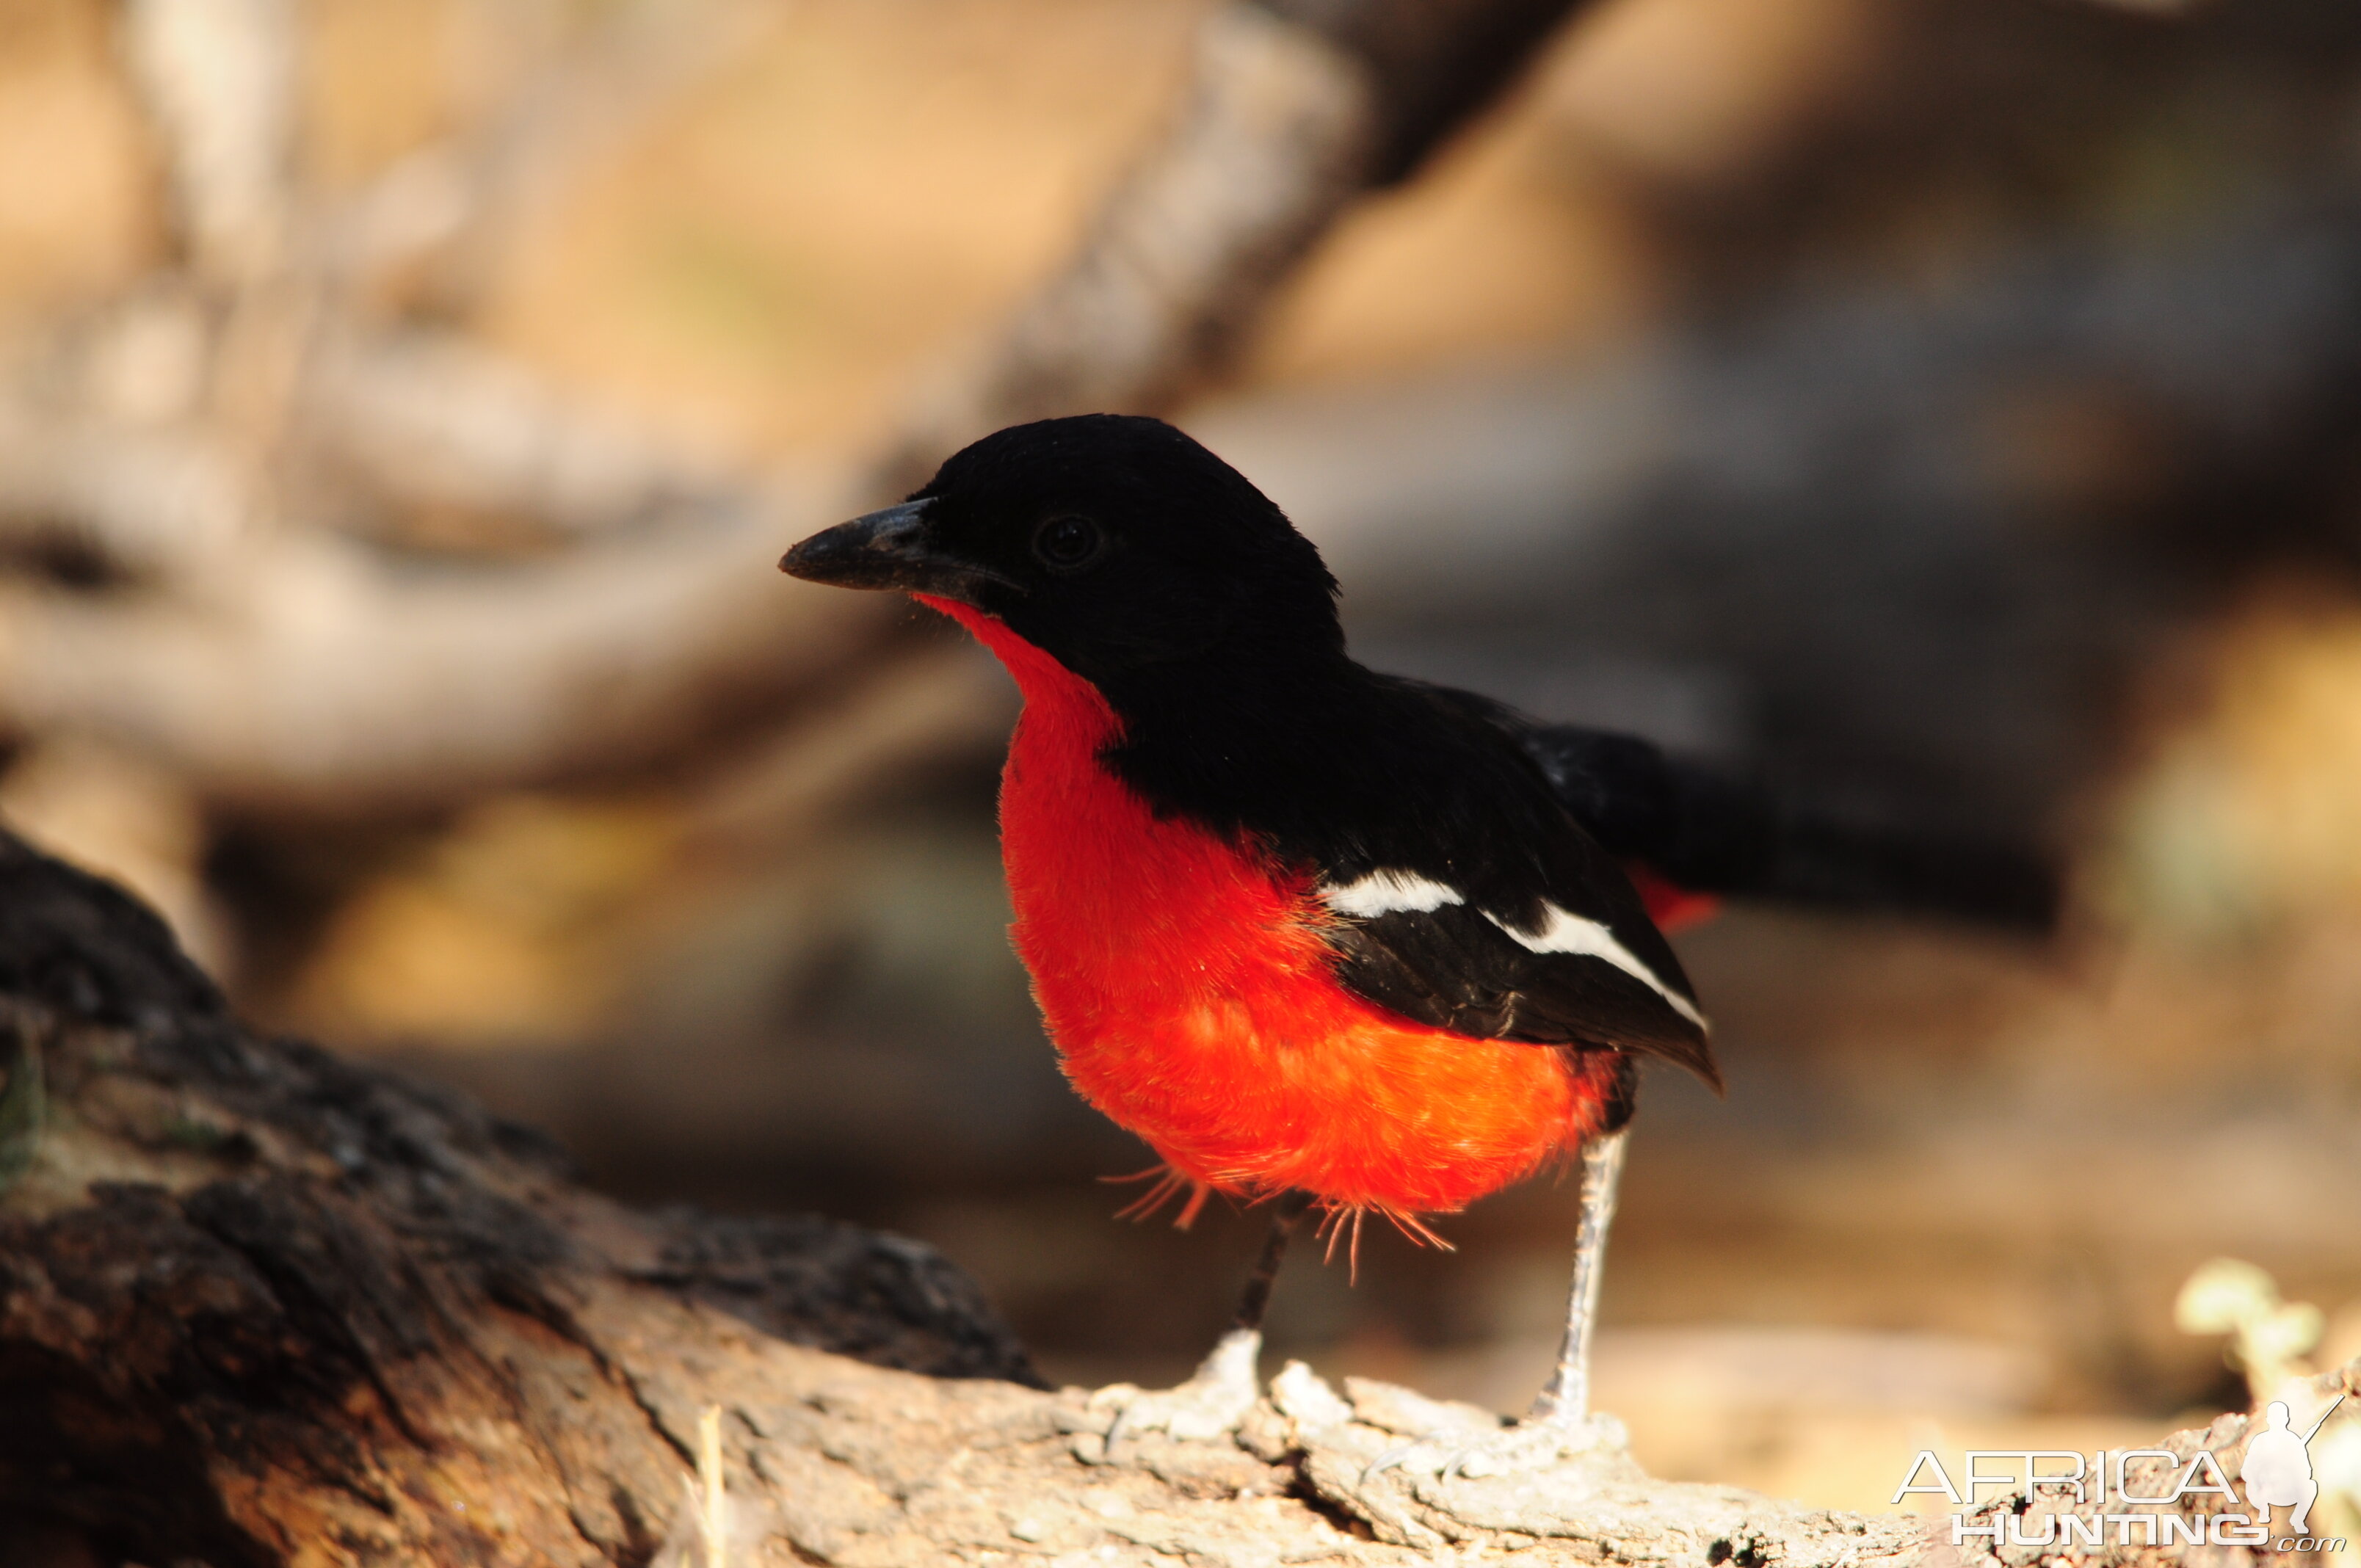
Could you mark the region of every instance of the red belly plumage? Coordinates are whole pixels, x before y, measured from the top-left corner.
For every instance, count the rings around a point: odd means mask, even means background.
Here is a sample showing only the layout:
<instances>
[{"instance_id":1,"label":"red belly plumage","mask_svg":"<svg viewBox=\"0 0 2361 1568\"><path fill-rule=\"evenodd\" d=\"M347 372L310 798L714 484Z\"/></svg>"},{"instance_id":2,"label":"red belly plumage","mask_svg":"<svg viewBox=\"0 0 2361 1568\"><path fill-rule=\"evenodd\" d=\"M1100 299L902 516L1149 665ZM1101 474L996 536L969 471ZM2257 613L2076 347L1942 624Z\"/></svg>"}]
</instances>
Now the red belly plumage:
<instances>
[{"instance_id":1,"label":"red belly plumage","mask_svg":"<svg viewBox=\"0 0 2361 1568\"><path fill-rule=\"evenodd\" d=\"M1097 760L1120 721L1096 689L992 618L958 604L928 598L994 649L1027 698L1004 775L1000 821L1018 948L1068 1078L1091 1103L1148 1143L1180 1177L1230 1193L1307 1190L1333 1206L1402 1216L1452 1211L1524 1177L1595 1130L1613 1069L1606 1058L1455 1035L1412 1023L1355 996L1334 980L1321 925L1329 917L1309 883L1206 828L1156 813Z\"/></svg>"}]
</instances>

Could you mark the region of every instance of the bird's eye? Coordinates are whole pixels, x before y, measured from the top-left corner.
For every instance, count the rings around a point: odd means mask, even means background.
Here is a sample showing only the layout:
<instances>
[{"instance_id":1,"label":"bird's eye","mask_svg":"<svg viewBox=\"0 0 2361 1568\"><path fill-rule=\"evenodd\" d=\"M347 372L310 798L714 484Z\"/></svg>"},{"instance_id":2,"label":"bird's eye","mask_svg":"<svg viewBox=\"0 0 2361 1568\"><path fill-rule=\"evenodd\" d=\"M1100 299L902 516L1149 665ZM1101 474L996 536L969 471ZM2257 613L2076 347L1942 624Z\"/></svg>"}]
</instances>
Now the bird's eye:
<instances>
[{"instance_id":1,"label":"bird's eye","mask_svg":"<svg viewBox=\"0 0 2361 1568\"><path fill-rule=\"evenodd\" d=\"M1067 514L1044 522L1036 532L1033 542L1034 554L1045 564L1055 569L1071 570L1086 565L1099 554L1104 542L1101 529L1089 518Z\"/></svg>"}]
</instances>

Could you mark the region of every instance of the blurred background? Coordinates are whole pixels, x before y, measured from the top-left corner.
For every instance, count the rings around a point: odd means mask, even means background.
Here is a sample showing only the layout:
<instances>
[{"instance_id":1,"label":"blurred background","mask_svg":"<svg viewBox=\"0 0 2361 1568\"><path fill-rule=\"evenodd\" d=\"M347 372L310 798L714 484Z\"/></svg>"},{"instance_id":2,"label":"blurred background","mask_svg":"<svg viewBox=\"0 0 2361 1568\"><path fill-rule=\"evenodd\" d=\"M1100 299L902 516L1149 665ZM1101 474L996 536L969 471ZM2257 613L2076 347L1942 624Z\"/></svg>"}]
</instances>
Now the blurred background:
<instances>
[{"instance_id":1,"label":"blurred background","mask_svg":"<svg viewBox=\"0 0 2361 1568\"><path fill-rule=\"evenodd\" d=\"M2361 9L2305 0L0 0L0 820L143 893L254 1016L449 1081L561 1136L595 1183L639 1200L831 1212L931 1240L983 1279L1056 1381L1175 1380L1219 1332L1262 1222L1214 1204L1191 1234L1112 1221L1147 1153L1067 1092L1005 943L992 799L1015 696L989 661L918 611L779 578L787 543L908 488L953 446L1012 417L1101 406L1164 411L1257 480L1327 551L1361 657L1763 773L1825 798L1887 802L2062 857L2073 892L2054 938L1740 905L1678 939L1719 1032L1728 1099L1666 1073L1647 1085L1607 1291L1602 1394L1655 1471L1882 1507L1917 1448L2127 1444L2247 1398L2217 1338L2175 1328L2180 1281L2226 1253L2319 1307L2318 1364L2361 1352ZM1518 1409L1553 1352L1574 1195L1544 1179L1441 1223L1449 1255L1373 1232L1355 1282L1303 1248L1279 1284L1276 1351Z\"/></svg>"}]
</instances>

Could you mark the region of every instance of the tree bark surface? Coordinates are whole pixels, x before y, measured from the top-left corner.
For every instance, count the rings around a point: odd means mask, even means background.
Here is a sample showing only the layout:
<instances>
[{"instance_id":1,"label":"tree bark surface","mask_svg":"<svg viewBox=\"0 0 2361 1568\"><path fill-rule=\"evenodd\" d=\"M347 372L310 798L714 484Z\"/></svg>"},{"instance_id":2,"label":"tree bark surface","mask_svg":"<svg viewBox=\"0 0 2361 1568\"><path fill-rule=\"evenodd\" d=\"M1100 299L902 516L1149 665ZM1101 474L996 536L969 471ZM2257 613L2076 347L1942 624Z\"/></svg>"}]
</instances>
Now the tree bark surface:
<instances>
[{"instance_id":1,"label":"tree bark surface","mask_svg":"<svg viewBox=\"0 0 2361 1568\"><path fill-rule=\"evenodd\" d=\"M1732 1488L1653 1481L1618 1449L1571 1457L1542 1470L1470 1479L1371 1463L1417 1438L1444 1448L1499 1433L1498 1417L1364 1379L1333 1388L1298 1363L1279 1374L1234 1443L1130 1438L1110 1453L1111 1391L1049 1390L973 1283L927 1246L817 1218L750 1219L628 1208L581 1188L548 1143L448 1093L242 1025L153 916L118 890L0 838L0 1561L66 1563L334 1564L826 1563L864 1568L965 1562L1247 1565L1421 1563L1441 1550L1542 1563L1872 1564L1919 1561L1932 1546L1922 1520L1807 1509ZM2224 1417L2202 1440L2234 1461L2245 1418Z\"/></svg>"}]
</instances>

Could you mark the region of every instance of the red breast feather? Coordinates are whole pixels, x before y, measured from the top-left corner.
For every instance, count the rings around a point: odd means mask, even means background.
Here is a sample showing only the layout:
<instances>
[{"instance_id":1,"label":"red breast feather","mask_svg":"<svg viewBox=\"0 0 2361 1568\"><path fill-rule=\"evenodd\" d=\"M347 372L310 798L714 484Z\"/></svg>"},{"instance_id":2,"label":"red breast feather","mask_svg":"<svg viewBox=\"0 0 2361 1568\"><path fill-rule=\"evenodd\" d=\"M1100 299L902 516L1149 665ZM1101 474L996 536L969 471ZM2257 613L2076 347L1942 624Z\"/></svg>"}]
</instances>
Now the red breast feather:
<instances>
[{"instance_id":1,"label":"red breast feather","mask_svg":"<svg viewBox=\"0 0 2361 1568\"><path fill-rule=\"evenodd\" d=\"M1322 926L1330 917L1307 878L1184 819L1162 818L1098 761L1120 722L1098 690L987 614L928 597L994 650L1027 698L1004 773L1001 816L1004 860L1016 916L1013 937L1070 1080L1091 1103L1148 1143L1180 1177L1234 1193L1303 1189L1336 1206L1406 1217L1455 1209L1521 1179L1597 1127L1612 1069L1608 1058L1454 1035L1412 1023L1354 996L1333 980Z\"/></svg>"}]
</instances>

